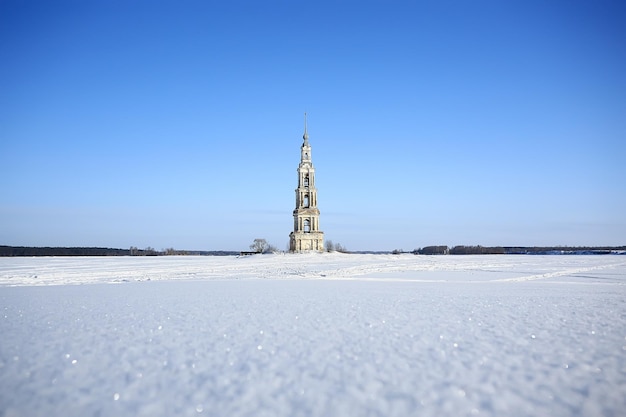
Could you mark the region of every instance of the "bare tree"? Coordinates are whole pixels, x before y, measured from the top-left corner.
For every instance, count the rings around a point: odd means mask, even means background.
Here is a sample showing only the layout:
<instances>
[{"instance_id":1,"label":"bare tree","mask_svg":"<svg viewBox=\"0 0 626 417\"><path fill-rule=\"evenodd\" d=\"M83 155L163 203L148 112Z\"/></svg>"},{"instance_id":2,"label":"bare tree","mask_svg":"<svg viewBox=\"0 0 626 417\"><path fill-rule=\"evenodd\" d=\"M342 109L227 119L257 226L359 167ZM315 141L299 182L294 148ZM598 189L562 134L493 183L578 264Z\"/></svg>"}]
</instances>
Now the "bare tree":
<instances>
[{"instance_id":1,"label":"bare tree","mask_svg":"<svg viewBox=\"0 0 626 417\"><path fill-rule=\"evenodd\" d=\"M335 245L335 249L337 252L346 253L348 252L347 248L343 246L339 243L338 243L336 244Z\"/></svg>"},{"instance_id":2,"label":"bare tree","mask_svg":"<svg viewBox=\"0 0 626 417\"><path fill-rule=\"evenodd\" d=\"M264 239L258 238L256 238L250 246L250 248L253 252L262 253L274 252L277 251L277 248L270 244Z\"/></svg>"},{"instance_id":3,"label":"bare tree","mask_svg":"<svg viewBox=\"0 0 626 417\"><path fill-rule=\"evenodd\" d=\"M335 246L332 241L333 240L326 240L326 250L329 252L331 252L335 250Z\"/></svg>"}]
</instances>

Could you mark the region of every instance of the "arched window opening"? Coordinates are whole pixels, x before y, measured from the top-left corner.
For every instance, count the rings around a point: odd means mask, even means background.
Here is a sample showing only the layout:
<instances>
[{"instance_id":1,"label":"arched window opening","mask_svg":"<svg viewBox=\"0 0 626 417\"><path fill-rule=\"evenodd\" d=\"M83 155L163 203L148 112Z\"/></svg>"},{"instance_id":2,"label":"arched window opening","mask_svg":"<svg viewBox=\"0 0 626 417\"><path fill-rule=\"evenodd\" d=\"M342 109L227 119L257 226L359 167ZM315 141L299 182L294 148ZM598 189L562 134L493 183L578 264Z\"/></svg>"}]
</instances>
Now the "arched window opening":
<instances>
[{"instance_id":1,"label":"arched window opening","mask_svg":"<svg viewBox=\"0 0 626 417\"><path fill-rule=\"evenodd\" d=\"M310 221L309 219L305 219L304 222L304 231L305 233L309 233L310 231Z\"/></svg>"},{"instance_id":2,"label":"arched window opening","mask_svg":"<svg viewBox=\"0 0 626 417\"><path fill-rule=\"evenodd\" d=\"M304 177L304 187L308 188L309 186L309 174L306 174Z\"/></svg>"},{"instance_id":3,"label":"arched window opening","mask_svg":"<svg viewBox=\"0 0 626 417\"><path fill-rule=\"evenodd\" d=\"M310 205L309 200L309 196L308 194L304 196L303 203L304 208L309 208Z\"/></svg>"}]
</instances>

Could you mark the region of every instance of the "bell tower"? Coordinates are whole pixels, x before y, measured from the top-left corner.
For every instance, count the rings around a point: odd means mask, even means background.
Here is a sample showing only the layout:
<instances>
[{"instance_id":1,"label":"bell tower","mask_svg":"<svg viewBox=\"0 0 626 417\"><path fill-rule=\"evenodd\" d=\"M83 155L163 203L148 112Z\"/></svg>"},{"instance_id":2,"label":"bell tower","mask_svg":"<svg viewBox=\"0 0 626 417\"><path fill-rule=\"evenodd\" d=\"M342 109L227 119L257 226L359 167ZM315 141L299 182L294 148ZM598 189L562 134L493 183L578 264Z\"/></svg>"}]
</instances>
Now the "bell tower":
<instances>
[{"instance_id":1,"label":"bell tower","mask_svg":"<svg viewBox=\"0 0 626 417\"><path fill-rule=\"evenodd\" d=\"M290 252L316 251L324 251L323 233L319 229L319 217L320 213L317 207L317 191L315 185L315 171L311 157L311 147L308 140L306 113L304 114L304 128L303 143L301 147L301 158L299 166L297 170L298 174L298 186L295 191L296 195L296 207L293 212L294 220L294 230L290 234Z\"/></svg>"}]
</instances>

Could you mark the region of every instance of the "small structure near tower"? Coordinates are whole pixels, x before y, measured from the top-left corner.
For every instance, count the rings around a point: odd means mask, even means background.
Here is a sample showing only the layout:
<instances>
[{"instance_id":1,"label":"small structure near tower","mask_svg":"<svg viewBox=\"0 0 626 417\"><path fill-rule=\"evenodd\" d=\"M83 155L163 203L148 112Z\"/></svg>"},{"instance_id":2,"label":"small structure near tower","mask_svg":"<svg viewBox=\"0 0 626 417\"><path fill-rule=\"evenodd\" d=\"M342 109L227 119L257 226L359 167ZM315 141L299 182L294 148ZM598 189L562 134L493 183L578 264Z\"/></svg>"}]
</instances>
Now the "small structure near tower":
<instances>
[{"instance_id":1,"label":"small structure near tower","mask_svg":"<svg viewBox=\"0 0 626 417\"><path fill-rule=\"evenodd\" d=\"M311 155L311 147L308 140L306 113L305 112L303 143L301 147L301 160L298 169L298 186L295 191L296 195L296 207L293 212L294 220L294 230L290 234L290 252L316 251L324 251L323 233L319 229L319 218L320 212L317 206L317 191L315 185L315 170L313 166Z\"/></svg>"}]
</instances>

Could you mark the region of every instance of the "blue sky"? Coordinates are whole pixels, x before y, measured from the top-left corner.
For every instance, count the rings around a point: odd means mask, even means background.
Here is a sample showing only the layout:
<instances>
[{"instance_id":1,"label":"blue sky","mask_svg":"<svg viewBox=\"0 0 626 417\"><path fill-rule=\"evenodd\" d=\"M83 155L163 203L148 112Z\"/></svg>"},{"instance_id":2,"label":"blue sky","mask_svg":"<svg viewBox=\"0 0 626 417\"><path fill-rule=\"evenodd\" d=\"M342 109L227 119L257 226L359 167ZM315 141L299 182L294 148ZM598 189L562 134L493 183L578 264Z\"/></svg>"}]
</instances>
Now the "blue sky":
<instances>
[{"instance_id":1,"label":"blue sky","mask_svg":"<svg viewBox=\"0 0 626 417\"><path fill-rule=\"evenodd\" d=\"M0 10L0 244L38 246L89 246L245 250L254 238L264 238L284 250L293 224L294 194L306 110L315 168L321 227L327 238L352 250L410 250L432 244L531 245L626 245L626 3L619 1L226 1L2 1Z\"/></svg>"}]
</instances>

